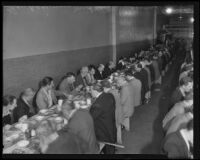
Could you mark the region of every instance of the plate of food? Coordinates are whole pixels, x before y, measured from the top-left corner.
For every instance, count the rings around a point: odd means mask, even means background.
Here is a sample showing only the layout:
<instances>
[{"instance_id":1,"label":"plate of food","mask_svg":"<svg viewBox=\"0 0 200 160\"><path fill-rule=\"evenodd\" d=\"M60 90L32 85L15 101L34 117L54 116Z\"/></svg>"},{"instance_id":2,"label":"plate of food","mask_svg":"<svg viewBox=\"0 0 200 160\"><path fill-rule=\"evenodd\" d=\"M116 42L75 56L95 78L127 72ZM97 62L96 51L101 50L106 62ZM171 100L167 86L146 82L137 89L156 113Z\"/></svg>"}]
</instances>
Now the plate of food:
<instances>
[{"instance_id":1,"label":"plate of food","mask_svg":"<svg viewBox=\"0 0 200 160\"><path fill-rule=\"evenodd\" d=\"M19 147L23 147L21 148L26 147L28 146L30 142L26 140L22 140L18 142L17 145Z\"/></svg>"},{"instance_id":2,"label":"plate of food","mask_svg":"<svg viewBox=\"0 0 200 160\"><path fill-rule=\"evenodd\" d=\"M40 121L45 117L43 116L37 116L34 118L38 121Z\"/></svg>"},{"instance_id":3,"label":"plate of food","mask_svg":"<svg viewBox=\"0 0 200 160\"><path fill-rule=\"evenodd\" d=\"M56 117L55 120L57 123L61 123L63 120L63 118L61 117Z\"/></svg>"}]
</instances>

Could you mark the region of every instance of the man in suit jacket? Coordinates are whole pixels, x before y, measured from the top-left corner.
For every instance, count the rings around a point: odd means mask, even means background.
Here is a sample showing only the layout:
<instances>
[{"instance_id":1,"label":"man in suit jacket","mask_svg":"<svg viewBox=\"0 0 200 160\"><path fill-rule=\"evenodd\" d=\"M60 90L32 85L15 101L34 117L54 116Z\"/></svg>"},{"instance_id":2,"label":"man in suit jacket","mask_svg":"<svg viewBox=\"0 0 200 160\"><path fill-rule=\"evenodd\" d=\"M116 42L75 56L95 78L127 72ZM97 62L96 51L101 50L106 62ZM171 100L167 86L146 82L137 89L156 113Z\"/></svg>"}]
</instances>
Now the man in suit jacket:
<instances>
[{"instance_id":1,"label":"man in suit jacket","mask_svg":"<svg viewBox=\"0 0 200 160\"><path fill-rule=\"evenodd\" d=\"M86 109L75 109L65 101L62 107L62 111L64 115L68 119L68 124L61 130L66 131L74 134L77 136L85 142L87 142L86 143L88 147L89 148L85 149L85 153L90 154L96 154L100 151L99 150L95 134L94 125L93 119L92 118L88 110Z\"/></svg>"},{"instance_id":2,"label":"man in suit jacket","mask_svg":"<svg viewBox=\"0 0 200 160\"><path fill-rule=\"evenodd\" d=\"M105 68L104 73L105 78L106 78L112 74L112 73L116 71L114 62L113 61L109 61L109 62Z\"/></svg>"},{"instance_id":3,"label":"man in suit jacket","mask_svg":"<svg viewBox=\"0 0 200 160\"><path fill-rule=\"evenodd\" d=\"M170 134L171 133L175 132L180 129L186 126L186 125L189 121L193 119L193 113L189 111L190 112L187 112L183 114L178 115L172 120L171 124L167 130L166 135Z\"/></svg>"},{"instance_id":4,"label":"man in suit jacket","mask_svg":"<svg viewBox=\"0 0 200 160\"><path fill-rule=\"evenodd\" d=\"M163 128L169 128L167 127L165 126L169 126L171 123L171 120L178 115L185 113L185 109L187 108L191 108L192 110L193 104L193 92L191 92L187 94L184 101L179 102L174 105L172 109L168 112L163 121ZM169 122L170 124L168 124Z\"/></svg>"},{"instance_id":5,"label":"man in suit jacket","mask_svg":"<svg viewBox=\"0 0 200 160\"><path fill-rule=\"evenodd\" d=\"M134 107L141 105L141 89L142 85L141 81L135 78L132 73L132 70L127 70L129 71L125 72L126 77L129 83L133 88L134 94L133 98L132 96L134 103Z\"/></svg>"},{"instance_id":6,"label":"man in suit jacket","mask_svg":"<svg viewBox=\"0 0 200 160\"><path fill-rule=\"evenodd\" d=\"M68 72L65 77L64 76L61 82L60 81L59 88L58 86L59 91L63 92L67 95L72 94L76 94L79 89L78 86L76 89L74 82L75 84L75 76L72 72Z\"/></svg>"},{"instance_id":7,"label":"man in suit jacket","mask_svg":"<svg viewBox=\"0 0 200 160\"><path fill-rule=\"evenodd\" d=\"M33 116L36 112L34 108L33 109L32 101L35 94L35 93L32 88L28 88L24 90L21 95L17 102L17 107L14 109L13 114L14 118L14 122L18 122L18 121L22 116L27 115L25 116L29 117Z\"/></svg>"},{"instance_id":8,"label":"man in suit jacket","mask_svg":"<svg viewBox=\"0 0 200 160\"><path fill-rule=\"evenodd\" d=\"M115 122L115 100L112 94L110 93L103 93L103 89L102 86L98 85L95 85L92 90L91 92L92 96L96 98L96 99L92 106L91 107L90 112L93 118L94 122L96 136L99 141L114 143L116 142L116 134L117 132ZM114 154L115 150L116 149L112 146L105 145L103 152L106 154Z\"/></svg>"},{"instance_id":9,"label":"man in suit jacket","mask_svg":"<svg viewBox=\"0 0 200 160\"><path fill-rule=\"evenodd\" d=\"M191 120L188 124L186 129L182 129L177 131L177 132L172 133L166 136L163 142L162 153L163 151L166 155L167 153L168 158L182 158L186 159L191 158L191 152L190 148L194 147L193 146L193 120Z\"/></svg>"},{"instance_id":10,"label":"man in suit jacket","mask_svg":"<svg viewBox=\"0 0 200 160\"><path fill-rule=\"evenodd\" d=\"M94 78L97 80L102 80L106 78L104 74L104 68L105 68L103 64L100 64L97 69L95 73Z\"/></svg>"},{"instance_id":11,"label":"man in suit jacket","mask_svg":"<svg viewBox=\"0 0 200 160\"><path fill-rule=\"evenodd\" d=\"M188 93L193 87L193 80L189 77L185 77L181 79L180 82L179 87L175 88L177 89L172 93L170 105L169 111L173 105L178 102L183 100L187 91Z\"/></svg>"},{"instance_id":12,"label":"man in suit jacket","mask_svg":"<svg viewBox=\"0 0 200 160\"><path fill-rule=\"evenodd\" d=\"M85 87L89 85L87 82L86 77L88 73L89 75L89 71L87 66L83 66L85 67L82 67L79 74L77 75L75 85L80 89L83 87Z\"/></svg>"},{"instance_id":13,"label":"man in suit jacket","mask_svg":"<svg viewBox=\"0 0 200 160\"><path fill-rule=\"evenodd\" d=\"M120 98L120 94L118 90L113 88L114 89L111 89L111 85L109 81L107 80L105 80L101 82L103 88L105 93L110 93L114 96L115 100L115 119L117 131L117 142L118 144L122 144L121 126L123 123L123 112Z\"/></svg>"},{"instance_id":14,"label":"man in suit jacket","mask_svg":"<svg viewBox=\"0 0 200 160\"><path fill-rule=\"evenodd\" d=\"M55 94L54 85L53 79L50 77L46 77L42 80L41 87L37 93L36 98L36 104L38 108L38 110L44 109L48 109L50 107L54 104L57 104L57 99Z\"/></svg>"},{"instance_id":15,"label":"man in suit jacket","mask_svg":"<svg viewBox=\"0 0 200 160\"><path fill-rule=\"evenodd\" d=\"M53 126L52 121L48 120L43 120L39 125L36 130L37 135L39 136L40 142L39 146L42 153L45 154L82 154L86 153L87 145L83 140L72 133L68 132L62 130L56 131Z\"/></svg>"},{"instance_id":16,"label":"man in suit jacket","mask_svg":"<svg viewBox=\"0 0 200 160\"><path fill-rule=\"evenodd\" d=\"M134 90L133 86L126 81L124 77L119 77L117 80L117 85L121 88L120 91L120 97L123 113L124 120L123 124L124 124L126 130L129 131L130 129L130 117L133 115L134 111Z\"/></svg>"}]
</instances>

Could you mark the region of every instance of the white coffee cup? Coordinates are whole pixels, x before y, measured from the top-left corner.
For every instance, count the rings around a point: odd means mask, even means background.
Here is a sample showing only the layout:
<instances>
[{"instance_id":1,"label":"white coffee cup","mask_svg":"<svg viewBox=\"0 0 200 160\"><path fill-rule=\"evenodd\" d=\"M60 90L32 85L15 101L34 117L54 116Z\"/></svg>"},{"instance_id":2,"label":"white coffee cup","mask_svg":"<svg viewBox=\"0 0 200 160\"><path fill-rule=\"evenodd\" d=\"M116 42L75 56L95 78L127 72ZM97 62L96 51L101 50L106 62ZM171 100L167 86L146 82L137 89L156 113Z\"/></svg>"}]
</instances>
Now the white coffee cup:
<instances>
[{"instance_id":1,"label":"white coffee cup","mask_svg":"<svg viewBox=\"0 0 200 160\"><path fill-rule=\"evenodd\" d=\"M58 105L61 106L62 106L63 102L63 100L61 99L58 100Z\"/></svg>"}]
</instances>

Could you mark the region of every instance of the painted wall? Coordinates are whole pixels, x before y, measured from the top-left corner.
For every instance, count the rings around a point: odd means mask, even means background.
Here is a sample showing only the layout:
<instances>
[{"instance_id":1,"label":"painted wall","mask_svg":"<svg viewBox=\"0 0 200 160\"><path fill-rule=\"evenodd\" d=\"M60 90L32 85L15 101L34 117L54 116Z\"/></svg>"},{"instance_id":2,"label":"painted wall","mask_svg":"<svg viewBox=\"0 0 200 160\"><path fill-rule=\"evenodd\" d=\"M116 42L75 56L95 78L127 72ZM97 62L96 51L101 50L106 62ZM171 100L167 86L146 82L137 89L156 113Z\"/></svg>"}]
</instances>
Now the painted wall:
<instances>
[{"instance_id":1,"label":"painted wall","mask_svg":"<svg viewBox=\"0 0 200 160\"><path fill-rule=\"evenodd\" d=\"M87 10L83 10L77 11L71 7L61 7L63 6L40 8L32 7L24 7L16 8L12 10L7 8L4 9L3 38L3 42L4 53L3 57L4 59L43 54L62 51L67 51L85 48L97 47L102 46L109 45L109 28L110 18L108 13L96 12L91 13L91 12Z\"/></svg>"},{"instance_id":2,"label":"painted wall","mask_svg":"<svg viewBox=\"0 0 200 160\"><path fill-rule=\"evenodd\" d=\"M52 8L46 7L18 7L4 8L3 31L3 94L13 94L17 96L24 88L31 87L37 89L39 80L40 80L45 76L50 76L54 78L56 85L58 81L66 72L71 71L76 72L82 65L105 63L109 61L111 57L112 48L110 46L110 15L106 12L91 12L88 10L79 10L77 11L70 7L64 7L53 7Z\"/></svg>"},{"instance_id":3,"label":"painted wall","mask_svg":"<svg viewBox=\"0 0 200 160\"><path fill-rule=\"evenodd\" d=\"M38 82L45 76L50 76L54 78L56 84L65 73L69 71L76 72L82 65L105 63L111 60L112 55L111 36L111 12L91 12L87 10L82 10L76 11L69 7L53 8L21 8L20 7L13 9L4 9L3 30L3 94L11 94L18 96L21 91L27 87L38 88ZM153 9L149 8L133 7L132 10L137 13L130 16L123 16L118 11L117 20L117 55L118 59L122 55L127 56L132 52L137 52L148 47L152 43L153 35Z\"/></svg>"},{"instance_id":4,"label":"painted wall","mask_svg":"<svg viewBox=\"0 0 200 160\"><path fill-rule=\"evenodd\" d=\"M118 13L117 20L118 18L117 31L117 44L119 44L117 47L117 56L118 60L121 56L128 56L135 53L140 51L142 49L146 50L145 49L147 48L152 44L153 40L153 36L154 16L154 11L153 7L130 7L124 6L126 7L120 7Z\"/></svg>"}]
</instances>

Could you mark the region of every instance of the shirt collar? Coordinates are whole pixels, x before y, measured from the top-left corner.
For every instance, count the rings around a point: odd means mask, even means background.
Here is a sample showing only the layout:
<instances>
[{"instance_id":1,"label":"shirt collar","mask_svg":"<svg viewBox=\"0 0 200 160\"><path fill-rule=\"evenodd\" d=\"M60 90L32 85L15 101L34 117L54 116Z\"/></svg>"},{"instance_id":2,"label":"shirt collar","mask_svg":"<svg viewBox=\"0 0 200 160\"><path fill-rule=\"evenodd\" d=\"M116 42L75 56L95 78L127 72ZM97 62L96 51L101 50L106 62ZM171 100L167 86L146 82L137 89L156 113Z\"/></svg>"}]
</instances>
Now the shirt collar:
<instances>
[{"instance_id":1,"label":"shirt collar","mask_svg":"<svg viewBox=\"0 0 200 160\"><path fill-rule=\"evenodd\" d=\"M185 93L182 88L181 86L179 89L184 97L185 97Z\"/></svg>"}]
</instances>

